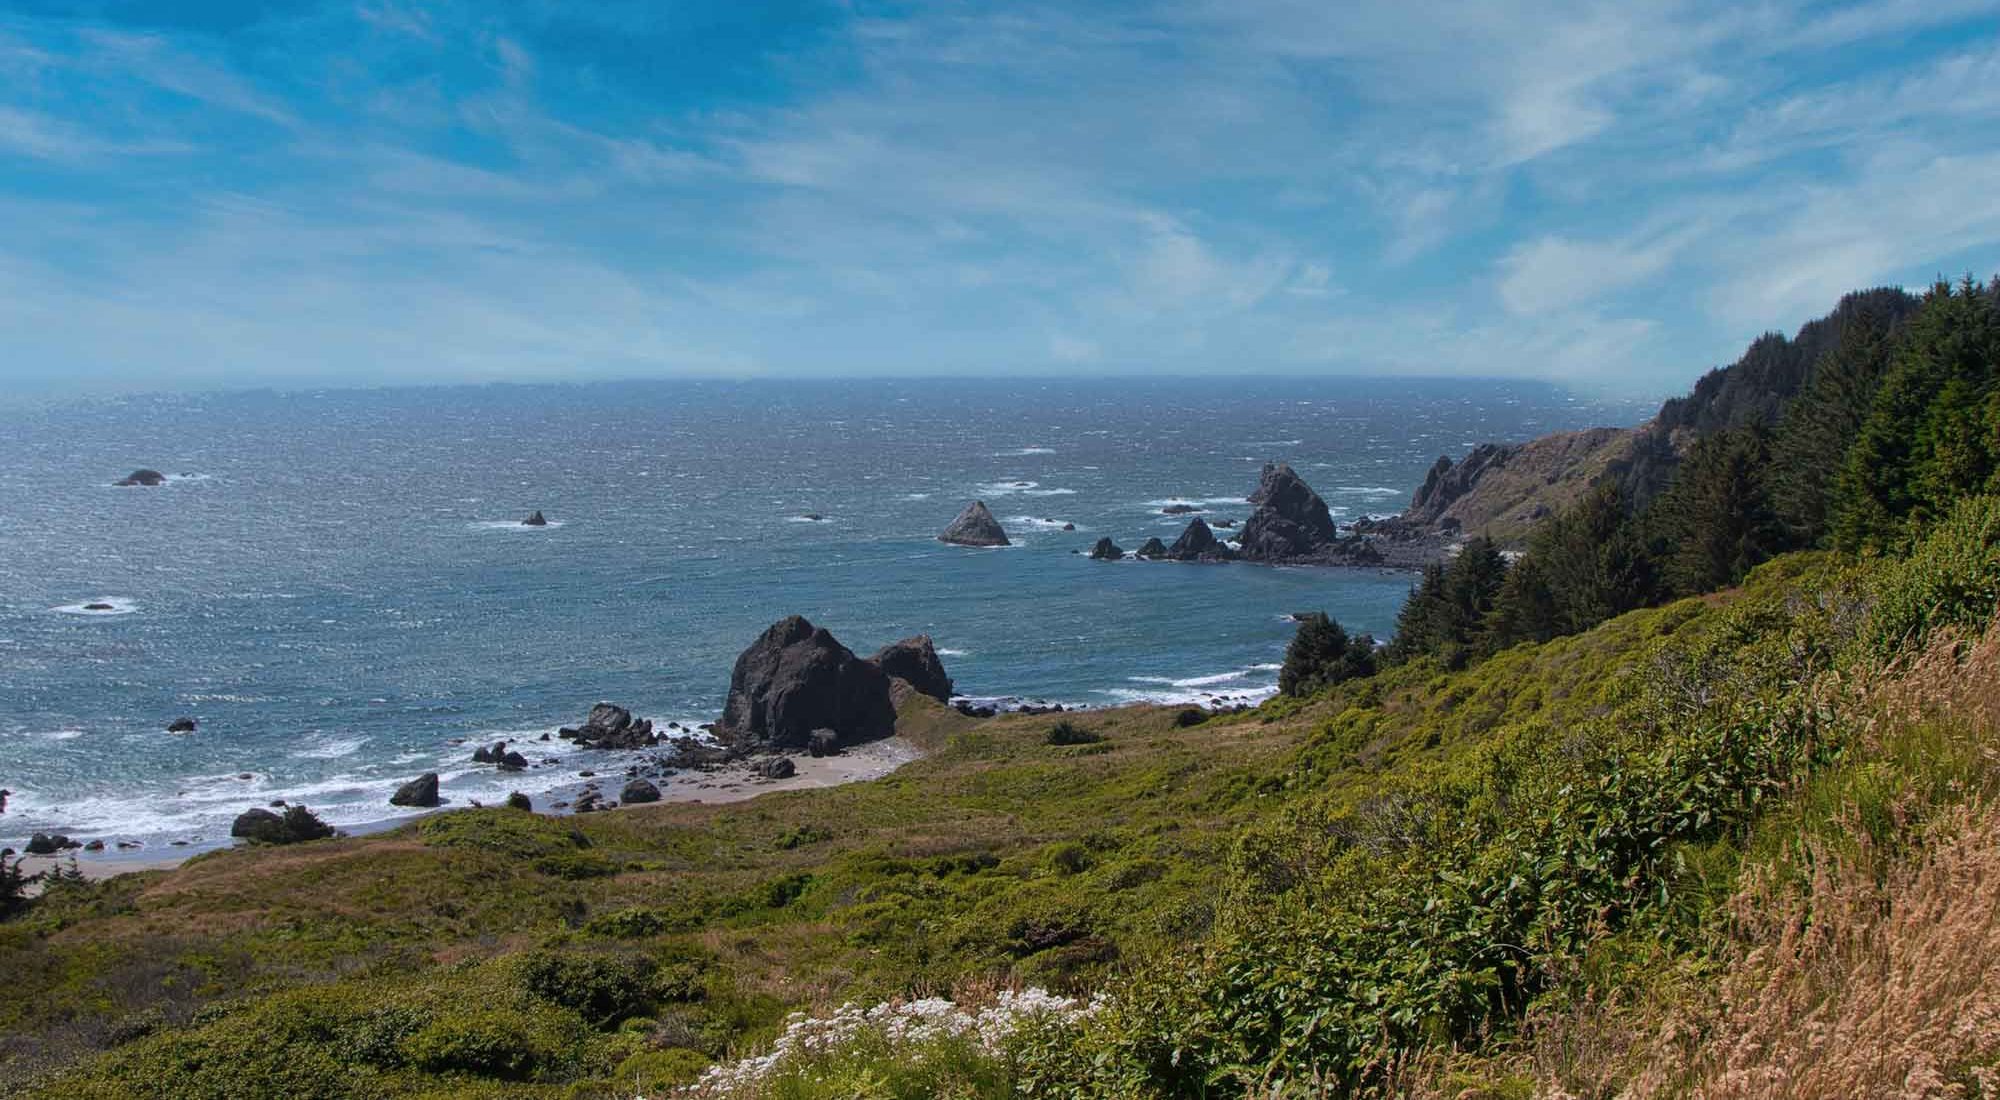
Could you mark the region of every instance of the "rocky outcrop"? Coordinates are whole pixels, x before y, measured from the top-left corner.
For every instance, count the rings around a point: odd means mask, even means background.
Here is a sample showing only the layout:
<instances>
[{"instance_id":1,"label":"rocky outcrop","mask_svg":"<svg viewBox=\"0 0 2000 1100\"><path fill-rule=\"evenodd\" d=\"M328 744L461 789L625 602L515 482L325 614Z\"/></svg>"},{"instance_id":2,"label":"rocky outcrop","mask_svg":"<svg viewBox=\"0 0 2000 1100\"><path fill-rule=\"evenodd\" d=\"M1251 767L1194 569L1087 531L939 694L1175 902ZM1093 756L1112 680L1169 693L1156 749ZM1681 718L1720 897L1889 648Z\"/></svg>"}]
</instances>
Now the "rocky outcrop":
<instances>
[{"instance_id":1,"label":"rocky outcrop","mask_svg":"<svg viewBox=\"0 0 2000 1100\"><path fill-rule=\"evenodd\" d=\"M625 708L606 703L599 703L592 708L582 726L573 728L565 727L558 730L560 739L572 741L580 748L626 750L656 746L661 741L650 719L637 719Z\"/></svg>"},{"instance_id":2,"label":"rocky outcrop","mask_svg":"<svg viewBox=\"0 0 2000 1100\"><path fill-rule=\"evenodd\" d=\"M1150 537L1135 553L1135 557L1144 560L1163 560L1166 556L1168 547L1157 537Z\"/></svg>"},{"instance_id":3,"label":"rocky outcrop","mask_svg":"<svg viewBox=\"0 0 2000 1100\"><path fill-rule=\"evenodd\" d=\"M548 521L540 510L536 510L529 517L522 521L522 526L535 527L544 527L548 525Z\"/></svg>"},{"instance_id":4,"label":"rocky outcrop","mask_svg":"<svg viewBox=\"0 0 2000 1100\"><path fill-rule=\"evenodd\" d=\"M1187 503L1173 503L1161 508L1162 515L1181 515L1198 513L1202 510L1199 506Z\"/></svg>"},{"instance_id":5,"label":"rocky outcrop","mask_svg":"<svg viewBox=\"0 0 2000 1100\"><path fill-rule=\"evenodd\" d=\"M1125 552L1108 537L1102 537L1095 543L1088 556L1093 560L1104 561L1122 560Z\"/></svg>"},{"instance_id":6,"label":"rocky outcrop","mask_svg":"<svg viewBox=\"0 0 2000 1100\"><path fill-rule=\"evenodd\" d=\"M509 749L507 742L501 741L489 746L485 746L475 749L472 758L474 762L494 764L503 770L516 771L527 769L529 763L525 757L517 751Z\"/></svg>"},{"instance_id":7,"label":"rocky outcrop","mask_svg":"<svg viewBox=\"0 0 2000 1100\"><path fill-rule=\"evenodd\" d=\"M303 805L287 807L282 815L263 808L252 808L239 815L233 822L230 835L235 838L246 839L257 843L286 844L326 838L334 835L334 829L323 822Z\"/></svg>"},{"instance_id":8,"label":"rocky outcrop","mask_svg":"<svg viewBox=\"0 0 2000 1100\"><path fill-rule=\"evenodd\" d=\"M953 689L953 683L937 654L930 636L925 634L892 643L867 660L891 679L904 681L915 691L943 703L949 703Z\"/></svg>"},{"instance_id":9,"label":"rocky outcrop","mask_svg":"<svg viewBox=\"0 0 2000 1100\"><path fill-rule=\"evenodd\" d=\"M656 785L645 779L633 779L625 784L620 793L620 802L629 805L652 803L660 800L661 793Z\"/></svg>"},{"instance_id":10,"label":"rocky outcrop","mask_svg":"<svg viewBox=\"0 0 2000 1100\"><path fill-rule=\"evenodd\" d=\"M938 537L939 541L951 544L979 547L1007 546L1011 544L1007 534L984 503L976 500L967 506Z\"/></svg>"},{"instance_id":11,"label":"rocky outcrop","mask_svg":"<svg viewBox=\"0 0 2000 1100\"><path fill-rule=\"evenodd\" d=\"M166 727L166 732L173 733L191 733L197 730L197 720L192 717L179 717L170 722Z\"/></svg>"},{"instance_id":12,"label":"rocky outcrop","mask_svg":"<svg viewBox=\"0 0 2000 1100\"><path fill-rule=\"evenodd\" d=\"M836 731L829 729L815 729L808 735L807 746L809 756L816 758L837 755L840 750L840 737Z\"/></svg>"},{"instance_id":13,"label":"rocky outcrop","mask_svg":"<svg viewBox=\"0 0 2000 1100\"><path fill-rule=\"evenodd\" d=\"M759 777L770 780L783 780L796 776L796 765L792 759L780 756L766 760L755 766L752 771Z\"/></svg>"},{"instance_id":14,"label":"rocky outcrop","mask_svg":"<svg viewBox=\"0 0 2000 1100\"><path fill-rule=\"evenodd\" d=\"M1177 561L1226 561L1234 557L1233 552L1215 537L1208 525L1202 518L1196 516L1166 553L1166 559Z\"/></svg>"},{"instance_id":15,"label":"rocky outcrop","mask_svg":"<svg viewBox=\"0 0 2000 1100\"><path fill-rule=\"evenodd\" d=\"M737 658L722 719L717 726L717 735L747 748L805 748L814 730L833 729L842 743L850 744L891 736L895 719L888 676L876 664L858 658L827 631L798 616L792 616L774 624Z\"/></svg>"},{"instance_id":16,"label":"rocky outcrop","mask_svg":"<svg viewBox=\"0 0 2000 1100\"><path fill-rule=\"evenodd\" d=\"M1613 476L1623 483L1631 470L1673 463L1671 449L1649 425L1635 429L1598 428L1550 434L1522 444L1480 444L1457 461L1440 456L1412 497L1410 506L1393 522L1379 521L1374 525L1394 534L1398 528L1443 535L1486 535L1503 543L1520 544L1538 520L1571 507L1600 480Z\"/></svg>"},{"instance_id":17,"label":"rocky outcrop","mask_svg":"<svg viewBox=\"0 0 2000 1100\"><path fill-rule=\"evenodd\" d=\"M1340 538L1325 502L1287 464L1267 464L1263 469L1259 486L1248 499L1256 508L1243 526L1239 555L1250 561L1276 562L1316 558Z\"/></svg>"},{"instance_id":18,"label":"rocky outcrop","mask_svg":"<svg viewBox=\"0 0 2000 1100\"><path fill-rule=\"evenodd\" d=\"M427 773L401 786L388 801L394 806L426 808L438 807L441 802L439 791L439 775L434 773Z\"/></svg>"},{"instance_id":19,"label":"rocky outcrop","mask_svg":"<svg viewBox=\"0 0 2000 1100\"><path fill-rule=\"evenodd\" d=\"M161 472L147 468L141 468L114 483L121 487L155 487L164 484L167 479Z\"/></svg>"}]
</instances>

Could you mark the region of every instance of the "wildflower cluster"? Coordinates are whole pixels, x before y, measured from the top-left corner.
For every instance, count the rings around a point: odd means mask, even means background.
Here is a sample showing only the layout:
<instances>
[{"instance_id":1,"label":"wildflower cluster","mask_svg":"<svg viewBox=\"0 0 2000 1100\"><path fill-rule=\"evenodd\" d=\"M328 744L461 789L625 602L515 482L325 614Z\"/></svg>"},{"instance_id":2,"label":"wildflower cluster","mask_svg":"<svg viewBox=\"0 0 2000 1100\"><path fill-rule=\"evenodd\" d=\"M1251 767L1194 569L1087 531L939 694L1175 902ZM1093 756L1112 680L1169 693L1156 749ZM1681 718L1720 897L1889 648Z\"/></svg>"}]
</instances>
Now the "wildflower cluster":
<instances>
[{"instance_id":1,"label":"wildflower cluster","mask_svg":"<svg viewBox=\"0 0 2000 1100\"><path fill-rule=\"evenodd\" d=\"M829 1016L813 1017L801 1012L790 1015L785 1031L765 1054L710 1068L699 1082L681 1091L688 1099L762 1095L769 1085L780 1078L803 1076L818 1080L839 1072L842 1062L897 1063L914 1068L928 1061L975 1062L995 1066L1008 1062L1013 1039L1032 1029L1075 1026L1102 1007L1104 999L1067 998L1039 989L1001 992L988 1004L974 1008L941 998L883 1002L866 1008L849 1002Z\"/></svg>"}]
</instances>

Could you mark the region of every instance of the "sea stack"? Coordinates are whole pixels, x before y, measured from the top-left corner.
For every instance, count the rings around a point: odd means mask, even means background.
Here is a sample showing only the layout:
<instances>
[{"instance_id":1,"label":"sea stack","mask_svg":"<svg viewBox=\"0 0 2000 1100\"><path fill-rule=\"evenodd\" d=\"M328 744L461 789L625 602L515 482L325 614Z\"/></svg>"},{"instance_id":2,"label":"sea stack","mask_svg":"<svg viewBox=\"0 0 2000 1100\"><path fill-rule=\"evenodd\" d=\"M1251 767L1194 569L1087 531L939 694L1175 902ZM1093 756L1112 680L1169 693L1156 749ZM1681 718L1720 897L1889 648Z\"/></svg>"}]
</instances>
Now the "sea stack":
<instances>
[{"instance_id":1,"label":"sea stack","mask_svg":"<svg viewBox=\"0 0 2000 1100\"><path fill-rule=\"evenodd\" d=\"M1240 556L1247 560L1271 562L1310 558L1337 541L1337 530L1324 501L1286 464L1266 464L1259 485L1248 500L1257 507L1242 528Z\"/></svg>"},{"instance_id":2,"label":"sea stack","mask_svg":"<svg viewBox=\"0 0 2000 1100\"><path fill-rule=\"evenodd\" d=\"M167 477L159 471L147 468L140 468L114 484L121 487L156 487L165 483Z\"/></svg>"},{"instance_id":3,"label":"sea stack","mask_svg":"<svg viewBox=\"0 0 2000 1100\"><path fill-rule=\"evenodd\" d=\"M526 519L522 523L523 526L532 527L544 527L548 525L548 522L541 511L536 510Z\"/></svg>"},{"instance_id":4,"label":"sea stack","mask_svg":"<svg viewBox=\"0 0 2000 1100\"><path fill-rule=\"evenodd\" d=\"M1088 555L1092 560L1105 561L1121 560L1125 552L1108 537L1102 537L1094 545Z\"/></svg>"},{"instance_id":5,"label":"sea stack","mask_svg":"<svg viewBox=\"0 0 2000 1100\"><path fill-rule=\"evenodd\" d=\"M1171 561L1224 561L1233 556L1229 548L1218 540L1204 520L1197 515L1189 524L1182 534L1164 555Z\"/></svg>"},{"instance_id":6,"label":"sea stack","mask_svg":"<svg viewBox=\"0 0 2000 1100\"><path fill-rule=\"evenodd\" d=\"M976 500L965 508L938 537L939 541L950 544L981 547L1011 546L1008 536L983 501Z\"/></svg>"},{"instance_id":7,"label":"sea stack","mask_svg":"<svg viewBox=\"0 0 2000 1100\"><path fill-rule=\"evenodd\" d=\"M726 741L748 749L807 749L814 730L831 729L842 745L888 737L894 732L895 714L888 675L875 663L858 658L828 632L800 616L791 616L774 624L740 655L734 667L723 716L715 732Z\"/></svg>"},{"instance_id":8,"label":"sea stack","mask_svg":"<svg viewBox=\"0 0 2000 1100\"><path fill-rule=\"evenodd\" d=\"M1167 546L1156 537L1151 537L1136 551L1135 556L1141 559L1148 560L1165 559L1167 552Z\"/></svg>"},{"instance_id":9,"label":"sea stack","mask_svg":"<svg viewBox=\"0 0 2000 1100\"><path fill-rule=\"evenodd\" d=\"M949 703L954 685L937 654L932 639L926 634L901 640L883 648L867 660L891 680L892 698L900 702L903 696L897 692L895 685L898 680L916 693L928 696L942 703Z\"/></svg>"}]
</instances>

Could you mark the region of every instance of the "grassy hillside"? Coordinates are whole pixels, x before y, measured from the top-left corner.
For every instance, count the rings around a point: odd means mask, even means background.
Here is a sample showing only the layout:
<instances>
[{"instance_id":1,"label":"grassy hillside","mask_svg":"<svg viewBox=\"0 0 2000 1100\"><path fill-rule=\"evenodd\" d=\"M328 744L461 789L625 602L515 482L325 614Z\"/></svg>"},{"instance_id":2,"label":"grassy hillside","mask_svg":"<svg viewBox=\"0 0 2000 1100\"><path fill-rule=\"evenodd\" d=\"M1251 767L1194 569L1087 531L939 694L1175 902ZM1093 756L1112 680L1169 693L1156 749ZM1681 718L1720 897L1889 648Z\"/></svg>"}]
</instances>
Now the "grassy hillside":
<instances>
[{"instance_id":1,"label":"grassy hillside","mask_svg":"<svg viewBox=\"0 0 2000 1100\"><path fill-rule=\"evenodd\" d=\"M742 1095L1211 1096L1467 1085L1510 1096L1537 1078L1548 1044L1592 1026L1637 1035L1655 1017L1630 1005L1640 991L1711 987L1762 933L1740 922L1741 898L1788 883L1797 854L1861 828L1874 860L1907 861L1926 846L1907 814L1983 797L1993 758L1970 740L1884 712L1879 668L1991 607L1991 527L1972 522L1917 567L1806 554L1766 565L1743 589L1624 615L1580 635L1514 648L1458 673L1419 660L1320 695L1182 726L1174 709L1130 708L1071 719L1101 741L1054 746L1048 716L974 720L928 705L902 723L930 755L886 780L719 806L659 806L567 819L500 809L444 813L386 835L208 854L175 871L63 885L1 929L0 1089L40 1096L630 1096L765 1048L793 1011L943 994L972 1006L1019 985L1110 996L1100 1008L1020 1033L999 1048L926 1053L883 1040L756 1080ZM1636 1038L1630 1055L1568 1074L1621 1080L1648 1064ZM1961 679L1930 666L1928 699Z\"/></svg>"}]
</instances>

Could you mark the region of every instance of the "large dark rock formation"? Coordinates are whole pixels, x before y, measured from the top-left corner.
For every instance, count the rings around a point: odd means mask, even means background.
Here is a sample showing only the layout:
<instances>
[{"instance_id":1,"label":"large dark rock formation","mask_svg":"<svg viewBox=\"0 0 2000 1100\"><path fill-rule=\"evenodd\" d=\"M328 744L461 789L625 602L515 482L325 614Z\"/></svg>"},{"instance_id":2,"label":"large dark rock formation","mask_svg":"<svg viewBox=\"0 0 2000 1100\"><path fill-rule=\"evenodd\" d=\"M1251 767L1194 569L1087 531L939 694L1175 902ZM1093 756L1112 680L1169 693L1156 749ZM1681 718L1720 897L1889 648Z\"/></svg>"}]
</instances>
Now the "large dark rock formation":
<instances>
[{"instance_id":1,"label":"large dark rock formation","mask_svg":"<svg viewBox=\"0 0 2000 1100\"><path fill-rule=\"evenodd\" d=\"M901 640L883 648L867 660L890 678L903 681L918 693L929 696L942 703L949 703L953 689L953 683L937 654L930 636L925 634Z\"/></svg>"},{"instance_id":2,"label":"large dark rock formation","mask_svg":"<svg viewBox=\"0 0 2000 1100\"><path fill-rule=\"evenodd\" d=\"M858 658L829 633L798 615L774 624L737 658L726 705L716 733L728 740L749 747L795 749L806 747L814 729L832 729L844 745L891 736L895 719L888 676L876 664Z\"/></svg>"},{"instance_id":3,"label":"large dark rock formation","mask_svg":"<svg viewBox=\"0 0 2000 1100\"><path fill-rule=\"evenodd\" d=\"M154 487L164 484L166 476L157 470L143 468L134 471L114 484L121 487Z\"/></svg>"},{"instance_id":4,"label":"large dark rock formation","mask_svg":"<svg viewBox=\"0 0 2000 1100\"><path fill-rule=\"evenodd\" d=\"M557 732L560 738L575 742L579 748L607 749L635 749L656 746L660 739L650 719L637 719L625 708L606 703L599 703L592 708L582 726L574 728L564 727Z\"/></svg>"},{"instance_id":5,"label":"large dark rock formation","mask_svg":"<svg viewBox=\"0 0 2000 1100\"><path fill-rule=\"evenodd\" d=\"M1103 537L1098 540L1089 553L1089 557L1093 560L1105 561L1120 560L1124 557L1124 551L1114 543L1110 537Z\"/></svg>"},{"instance_id":6,"label":"large dark rock formation","mask_svg":"<svg viewBox=\"0 0 2000 1100\"><path fill-rule=\"evenodd\" d=\"M983 501L974 501L966 507L952 523L938 536L939 540L950 544L983 547L1011 545L1008 536Z\"/></svg>"},{"instance_id":7,"label":"large dark rock formation","mask_svg":"<svg viewBox=\"0 0 2000 1100\"><path fill-rule=\"evenodd\" d=\"M440 806L439 783L438 773L425 773L424 775L401 786L390 798L390 804L396 806L427 808Z\"/></svg>"},{"instance_id":8,"label":"large dark rock formation","mask_svg":"<svg viewBox=\"0 0 2000 1100\"><path fill-rule=\"evenodd\" d=\"M1150 537L1135 553L1135 557L1146 560L1159 560L1164 559L1167 553L1167 546L1157 537Z\"/></svg>"},{"instance_id":9,"label":"large dark rock formation","mask_svg":"<svg viewBox=\"0 0 2000 1100\"><path fill-rule=\"evenodd\" d=\"M1267 464L1263 469L1260 483L1249 499L1256 509L1245 523L1240 541L1240 556L1251 561L1281 561L1313 558L1337 541L1338 533L1325 502L1287 464Z\"/></svg>"},{"instance_id":10,"label":"large dark rock formation","mask_svg":"<svg viewBox=\"0 0 2000 1100\"><path fill-rule=\"evenodd\" d=\"M288 806L282 815L260 808L248 809L234 820L230 836L261 843L286 844L326 838L334 835L334 829L323 822L303 805Z\"/></svg>"},{"instance_id":11,"label":"large dark rock formation","mask_svg":"<svg viewBox=\"0 0 2000 1100\"><path fill-rule=\"evenodd\" d=\"M661 793L655 784L645 779L641 778L631 780L625 784L620 793L620 801L625 804L632 805L651 803L660 801Z\"/></svg>"},{"instance_id":12,"label":"large dark rock formation","mask_svg":"<svg viewBox=\"0 0 2000 1100\"><path fill-rule=\"evenodd\" d=\"M1228 547L1217 539L1205 521L1199 517L1195 517L1165 555L1171 561L1226 561L1234 556Z\"/></svg>"}]
</instances>

